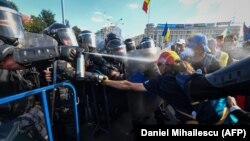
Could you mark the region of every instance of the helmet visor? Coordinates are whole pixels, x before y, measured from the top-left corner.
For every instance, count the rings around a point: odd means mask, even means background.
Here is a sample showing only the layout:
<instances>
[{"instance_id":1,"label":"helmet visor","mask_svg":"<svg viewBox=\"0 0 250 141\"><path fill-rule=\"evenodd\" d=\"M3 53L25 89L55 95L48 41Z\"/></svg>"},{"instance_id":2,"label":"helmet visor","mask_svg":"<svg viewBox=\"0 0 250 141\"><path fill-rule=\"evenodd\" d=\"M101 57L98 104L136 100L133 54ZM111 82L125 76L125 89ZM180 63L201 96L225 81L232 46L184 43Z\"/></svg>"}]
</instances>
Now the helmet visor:
<instances>
[{"instance_id":1,"label":"helmet visor","mask_svg":"<svg viewBox=\"0 0 250 141\"><path fill-rule=\"evenodd\" d=\"M115 48L113 50L111 50L111 54L113 54L113 55L118 55L118 56L125 56L127 53L126 49L124 45L121 45L121 47L118 48ZM122 47L123 46L123 47Z\"/></svg>"},{"instance_id":2,"label":"helmet visor","mask_svg":"<svg viewBox=\"0 0 250 141\"><path fill-rule=\"evenodd\" d=\"M66 28L68 29L63 28L65 29L58 29L58 37L63 44L67 46L78 46L78 45L74 32L73 33L72 29Z\"/></svg>"},{"instance_id":3,"label":"helmet visor","mask_svg":"<svg viewBox=\"0 0 250 141\"><path fill-rule=\"evenodd\" d=\"M110 40L107 45L106 47L109 53L110 51L110 53L115 55L119 55L123 56L126 55L126 48L125 46L120 39L112 39L114 40Z\"/></svg>"},{"instance_id":4,"label":"helmet visor","mask_svg":"<svg viewBox=\"0 0 250 141\"><path fill-rule=\"evenodd\" d=\"M147 40L149 41L144 41L140 43L140 48L143 49L155 47L154 41L152 40Z\"/></svg>"},{"instance_id":5,"label":"helmet visor","mask_svg":"<svg viewBox=\"0 0 250 141\"><path fill-rule=\"evenodd\" d=\"M79 35L81 42L82 45L80 45L84 48L93 47L91 48L96 48L96 39L94 34L90 33L83 33Z\"/></svg>"},{"instance_id":6,"label":"helmet visor","mask_svg":"<svg viewBox=\"0 0 250 141\"><path fill-rule=\"evenodd\" d=\"M0 36L6 37L11 39L16 38L21 39L19 38L23 38L23 29L22 22L20 14L16 11L8 8L2 7L0 7Z\"/></svg>"}]
</instances>

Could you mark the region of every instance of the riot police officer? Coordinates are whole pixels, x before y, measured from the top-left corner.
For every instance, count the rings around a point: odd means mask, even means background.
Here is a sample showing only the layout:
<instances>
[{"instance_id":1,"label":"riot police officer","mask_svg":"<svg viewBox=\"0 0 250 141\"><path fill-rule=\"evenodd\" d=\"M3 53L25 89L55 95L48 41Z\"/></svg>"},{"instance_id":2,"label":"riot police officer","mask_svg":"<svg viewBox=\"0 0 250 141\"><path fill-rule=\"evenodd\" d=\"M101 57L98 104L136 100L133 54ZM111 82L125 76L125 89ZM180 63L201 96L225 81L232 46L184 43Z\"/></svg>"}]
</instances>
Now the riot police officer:
<instances>
[{"instance_id":1,"label":"riot police officer","mask_svg":"<svg viewBox=\"0 0 250 141\"><path fill-rule=\"evenodd\" d=\"M23 40L24 35L21 17L19 12L7 1L1 0L0 3L0 69L0 98L12 95L21 92L39 87L39 82L38 73L35 68L23 69L16 61L14 57L13 59L12 53L17 50L21 45ZM7 138L15 138L19 131L15 129L19 126L21 130L30 132L26 129L23 127L32 126L29 124L23 124L20 122L24 117L23 112L30 113L30 111L37 111L34 113L43 113L39 108L34 107L35 102L33 96L3 105L0 106L1 110L0 119L1 124L0 127L0 131L7 131L2 134L1 139L5 140ZM39 135L41 140L46 140L47 136L46 129L43 122L39 131L35 128L29 128L34 131ZM35 126L41 123L33 118L27 117ZM5 128L7 127L13 132L8 132ZM31 135L36 139L35 133ZM41 120L44 118L40 116ZM4 126L5 122L7 124ZM35 115L36 117L39 115ZM16 120L18 116L18 120ZM16 70L21 69L23 70Z\"/></svg>"},{"instance_id":2,"label":"riot police officer","mask_svg":"<svg viewBox=\"0 0 250 141\"><path fill-rule=\"evenodd\" d=\"M105 57L108 63L110 71L109 74L106 74L112 79L125 79L125 72L126 54L127 54L125 46L121 40L122 39L116 38L118 39L113 39L108 41L107 45L105 46L107 54L112 55L109 57Z\"/></svg>"},{"instance_id":3,"label":"riot police officer","mask_svg":"<svg viewBox=\"0 0 250 141\"><path fill-rule=\"evenodd\" d=\"M43 33L52 37L58 42L58 45L75 46L79 46L78 45L76 38L72 29L67 27L66 25L59 23L53 23L53 24L46 28L43 32Z\"/></svg>"},{"instance_id":4,"label":"riot police officer","mask_svg":"<svg viewBox=\"0 0 250 141\"><path fill-rule=\"evenodd\" d=\"M156 121L158 124L171 123L166 119L169 118L170 120L170 115L166 115L170 113L164 104L163 103L163 99L156 95L152 95L150 96L146 94L141 95L142 92L129 92L128 97L129 112L132 118L133 124L134 126L138 124L156 124ZM155 78L160 75L160 72L157 66L153 61L153 60L146 62L140 60L138 61L131 60L133 61L128 61L129 65L128 63L127 73L129 80L133 81L135 80L138 82L142 82L145 80L149 80L150 79ZM140 42L139 47L138 49L130 54L131 57L150 58L155 58L153 57L157 55L157 48L152 38L148 37L144 37ZM140 74L144 80L137 80L139 78L135 78ZM171 114L171 119L175 118ZM161 105L164 109L161 109L160 106Z\"/></svg>"},{"instance_id":5,"label":"riot police officer","mask_svg":"<svg viewBox=\"0 0 250 141\"><path fill-rule=\"evenodd\" d=\"M24 37L22 22L19 12L15 9L8 3L3 1L0 1L2 3L0 3L3 10L1 10L0 25L0 41L1 47L0 52L1 50L0 61L0 67L3 69L16 69L20 68L20 65L19 65L15 62L13 58L9 57L7 55L13 51L13 47L16 46L23 41Z\"/></svg>"},{"instance_id":6,"label":"riot police officer","mask_svg":"<svg viewBox=\"0 0 250 141\"><path fill-rule=\"evenodd\" d=\"M113 39L119 39L119 36L118 38L117 34L111 32L109 33L108 33L106 38L105 39L105 47L109 41Z\"/></svg>"},{"instance_id":7,"label":"riot police officer","mask_svg":"<svg viewBox=\"0 0 250 141\"><path fill-rule=\"evenodd\" d=\"M108 57L104 57L104 58L107 62L108 72L106 75L109 76L110 79L117 80L122 80L126 79L126 73L125 69L126 63L126 54L127 54L125 45L124 45L123 41L114 34L113 33L109 33L106 40L106 44L105 48L108 55ZM108 88L107 91L109 98L110 107L111 115L112 118L115 119L120 116L123 112L127 111L127 96L122 93L125 93L126 92L111 88ZM118 93L119 93L119 95L115 94Z\"/></svg>"},{"instance_id":8,"label":"riot police officer","mask_svg":"<svg viewBox=\"0 0 250 141\"><path fill-rule=\"evenodd\" d=\"M87 70L92 72L99 71L104 74L107 74L108 72L105 59L102 58L102 56L97 54L97 51L96 38L95 34L88 30L82 30L78 36L78 40L81 48L83 48L85 51L85 58L86 68Z\"/></svg>"},{"instance_id":9,"label":"riot police officer","mask_svg":"<svg viewBox=\"0 0 250 141\"><path fill-rule=\"evenodd\" d=\"M88 52L97 52L95 51L96 47L96 41L95 34L88 30L84 30L80 32L78 36L78 40L80 44L80 46L86 50Z\"/></svg>"},{"instance_id":10,"label":"riot police officer","mask_svg":"<svg viewBox=\"0 0 250 141\"><path fill-rule=\"evenodd\" d=\"M77 47L78 45L75 35L72 29L69 28L63 24L59 23L53 23L43 31L43 33L53 38L57 41L59 46L63 46L62 48L64 48L64 46L74 46ZM58 70L57 71L59 79L60 80L74 79L74 70L70 63L67 63L67 62L63 60L59 60L57 63ZM71 52L68 52L73 56L75 56L76 53L75 50L71 50ZM47 78L47 81L50 81L50 78ZM48 71L45 71L45 73L48 73Z\"/></svg>"},{"instance_id":11,"label":"riot police officer","mask_svg":"<svg viewBox=\"0 0 250 141\"><path fill-rule=\"evenodd\" d=\"M125 43L127 52L132 51L136 49L135 42L133 39L129 38L125 40L124 43Z\"/></svg>"},{"instance_id":12,"label":"riot police officer","mask_svg":"<svg viewBox=\"0 0 250 141\"><path fill-rule=\"evenodd\" d=\"M103 86L98 83L95 82L87 79L87 81L79 81L77 84L77 90L79 91L80 95L79 94L80 100L80 107L84 107L84 109L80 112L84 111L85 114L83 118L87 123L89 123L88 125L92 125L90 123L95 122L96 124L100 122L99 120L98 122L99 116L97 115L102 115L104 107L104 103L103 105L104 100L100 94L103 93ZM82 48L85 50L84 55L84 59L86 68L85 68L87 72L102 74L106 74L108 73L108 69L106 65L107 63L105 59L103 59L101 55L97 54L96 37L94 33L88 30L84 30L79 33L78 37L78 41L80 45L80 48ZM100 107L98 108L95 107Z\"/></svg>"},{"instance_id":13,"label":"riot police officer","mask_svg":"<svg viewBox=\"0 0 250 141\"><path fill-rule=\"evenodd\" d=\"M56 123L54 125L54 129L57 134L56 133L56 138L59 140L65 140L63 139L71 140L70 138L72 137L71 132L67 132L73 129L73 121L72 116L66 116L73 113L72 108L72 104L69 104L71 100L70 99L72 98L69 89L64 87L60 87L59 86L58 91L53 91L52 97L50 98L51 104L51 115L52 119L57 119L52 122ZM44 28L43 34L45 34L55 39L60 47L61 46L63 47L62 48L70 46L74 46L74 47L78 48L78 43L75 35L72 29L63 24L59 23L53 23L45 29ZM51 82L51 75L54 79L54 82L52 83L56 83L55 80L60 81L72 80L73 82L75 79L75 68L73 67L75 62L70 62L63 60L57 60L53 65L53 74L52 76L50 71L47 69L44 70L45 74L46 81L49 83ZM75 50L72 50L71 54L76 54ZM55 114L55 118L53 117ZM61 134L64 133L66 134Z\"/></svg>"},{"instance_id":14,"label":"riot police officer","mask_svg":"<svg viewBox=\"0 0 250 141\"><path fill-rule=\"evenodd\" d=\"M152 78L158 76L160 73L156 64L152 63L154 61L144 61L146 62L140 61L136 61L132 60L131 62L129 65L129 69L126 69L129 71L128 74L134 74L135 72L135 71L139 70L145 74L147 78ZM141 41L139 45L139 49L134 52L129 54L132 57L149 58L155 58L153 57L157 55L157 49L154 42L152 38L148 37L144 37ZM130 65L131 64L136 64L136 67L133 65L135 67L130 67Z\"/></svg>"}]
</instances>

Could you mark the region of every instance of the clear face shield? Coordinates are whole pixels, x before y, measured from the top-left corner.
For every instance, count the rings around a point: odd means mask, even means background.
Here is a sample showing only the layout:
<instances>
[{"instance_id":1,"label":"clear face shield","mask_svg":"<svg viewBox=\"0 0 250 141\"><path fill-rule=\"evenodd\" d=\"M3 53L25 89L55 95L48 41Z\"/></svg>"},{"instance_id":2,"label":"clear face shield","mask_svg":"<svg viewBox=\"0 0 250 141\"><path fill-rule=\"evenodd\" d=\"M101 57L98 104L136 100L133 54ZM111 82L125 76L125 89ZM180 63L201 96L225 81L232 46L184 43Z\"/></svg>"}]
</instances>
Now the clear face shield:
<instances>
[{"instance_id":1,"label":"clear face shield","mask_svg":"<svg viewBox=\"0 0 250 141\"><path fill-rule=\"evenodd\" d=\"M36 47L51 46L57 46L58 44L58 42L53 38L45 34L41 34L26 32L24 32L24 41L21 45L21 47Z\"/></svg>"},{"instance_id":2,"label":"clear face shield","mask_svg":"<svg viewBox=\"0 0 250 141\"><path fill-rule=\"evenodd\" d=\"M111 54L114 55L115 60L122 62L127 62L127 53L125 45L120 45L119 47L115 48L114 47L111 51Z\"/></svg>"},{"instance_id":3,"label":"clear face shield","mask_svg":"<svg viewBox=\"0 0 250 141\"><path fill-rule=\"evenodd\" d=\"M87 49L91 52L96 48L96 39L94 34L92 33L83 33L79 35L81 42L81 47Z\"/></svg>"},{"instance_id":4,"label":"clear face shield","mask_svg":"<svg viewBox=\"0 0 250 141\"><path fill-rule=\"evenodd\" d=\"M155 46L154 41L152 40L146 40L148 41L144 41L140 43L140 48L143 49L150 48L154 48Z\"/></svg>"},{"instance_id":5,"label":"clear face shield","mask_svg":"<svg viewBox=\"0 0 250 141\"><path fill-rule=\"evenodd\" d=\"M72 29L66 28L68 29L59 29L57 30L58 36L58 37L63 44L67 46L78 46L78 43L75 36L74 31L73 33Z\"/></svg>"},{"instance_id":6,"label":"clear face shield","mask_svg":"<svg viewBox=\"0 0 250 141\"><path fill-rule=\"evenodd\" d=\"M112 39L114 40L110 40L107 44L106 47L109 53L110 54L122 56L125 56L127 52L126 50L126 46L124 45L120 39Z\"/></svg>"},{"instance_id":7,"label":"clear face shield","mask_svg":"<svg viewBox=\"0 0 250 141\"><path fill-rule=\"evenodd\" d=\"M0 7L0 36L10 39L23 39L24 35L23 34L23 29L22 22L20 14L16 11L8 8L2 7Z\"/></svg>"},{"instance_id":8,"label":"clear face shield","mask_svg":"<svg viewBox=\"0 0 250 141\"><path fill-rule=\"evenodd\" d=\"M119 56L126 56L127 52L125 46L126 45L121 45L111 50L111 54Z\"/></svg>"},{"instance_id":9,"label":"clear face shield","mask_svg":"<svg viewBox=\"0 0 250 141\"><path fill-rule=\"evenodd\" d=\"M156 48L153 40L146 40L148 41L144 41L140 43L140 49L145 50L143 52L143 56L147 57L150 56L155 55L157 52L157 48Z\"/></svg>"},{"instance_id":10,"label":"clear face shield","mask_svg":"<svg viewBox=\"0 0 250 141\"><path fill-rule=\"evenodd\" d=\"M96 38L96 51L99 53L105 53L106 52L105 45L105 41L101 36L97 35Z\"/></svg>"},{"instance_id":11,"label":"clear face shield","mask_svg":"<svg viewBox=\"0 0 250 141\"><path fill-rule=\"evenodd\" d=\"M127 61L126 56L127 53L125 45L124 45L120 39L112 39L114 40L110 40L107 45L106 47L108 54L113 55L112 58L114 58L116 60L123 62Z\"/></svg>"}]
</instances>

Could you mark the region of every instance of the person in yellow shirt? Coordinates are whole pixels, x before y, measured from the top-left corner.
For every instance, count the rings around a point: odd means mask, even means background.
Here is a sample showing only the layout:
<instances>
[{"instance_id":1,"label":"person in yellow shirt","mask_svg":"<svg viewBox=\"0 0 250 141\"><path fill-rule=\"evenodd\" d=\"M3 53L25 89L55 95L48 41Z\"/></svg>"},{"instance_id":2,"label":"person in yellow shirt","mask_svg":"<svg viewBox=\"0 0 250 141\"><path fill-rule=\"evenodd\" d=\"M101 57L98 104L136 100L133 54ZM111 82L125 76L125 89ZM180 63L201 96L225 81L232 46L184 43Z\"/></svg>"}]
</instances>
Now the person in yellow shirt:
<instances>
[{"instance_id":1,"label":"person in yellow shirt","mask_svg":"<svg viewBox=\"0 0 250 141\"><path fill-rule=\"evenodd\" d=\"M216 39L211 38L211 39L208 40L208 46L211 51L216 57L216 58L219 62L222 67L226 67L226 66L228 62L229 55L225 52L222 51L218 49L216 49L217 43Z\"/></svg>"}]
</instances>

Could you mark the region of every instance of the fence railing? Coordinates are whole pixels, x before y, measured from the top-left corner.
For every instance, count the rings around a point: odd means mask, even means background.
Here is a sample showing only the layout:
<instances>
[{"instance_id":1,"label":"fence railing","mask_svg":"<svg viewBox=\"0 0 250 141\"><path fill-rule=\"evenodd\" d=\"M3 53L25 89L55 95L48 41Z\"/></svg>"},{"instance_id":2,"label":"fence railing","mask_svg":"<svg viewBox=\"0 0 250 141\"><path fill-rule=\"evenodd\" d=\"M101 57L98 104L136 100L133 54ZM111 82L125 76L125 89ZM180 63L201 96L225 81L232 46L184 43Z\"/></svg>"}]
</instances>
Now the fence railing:
<instances>
[{"instance_id":1,"label":"fence railing","mask_svg":"<svg viewBox=\"0 0 250 141\"><path fill-rule=\"evenodd\" d=\"M77 100L77 94L75 89L73 85L69 83L65 82L61 82L63 83L59 83L36 89L9 96L2 98L0 98L0 105L15 101L32 95L40 94L42 100L44 113L46 124L47 131L48 135L49 141L53 141L53 136L52 131L50 118L48 106L47 100L46 91L56 89L54 88L63 87L68 87L72 90L73 98L73 103L74 117L76 132L76 140L79 141L80 141L80 136L79 121L78 117Z\"/></svg>"}]
</instances>

